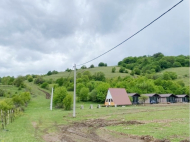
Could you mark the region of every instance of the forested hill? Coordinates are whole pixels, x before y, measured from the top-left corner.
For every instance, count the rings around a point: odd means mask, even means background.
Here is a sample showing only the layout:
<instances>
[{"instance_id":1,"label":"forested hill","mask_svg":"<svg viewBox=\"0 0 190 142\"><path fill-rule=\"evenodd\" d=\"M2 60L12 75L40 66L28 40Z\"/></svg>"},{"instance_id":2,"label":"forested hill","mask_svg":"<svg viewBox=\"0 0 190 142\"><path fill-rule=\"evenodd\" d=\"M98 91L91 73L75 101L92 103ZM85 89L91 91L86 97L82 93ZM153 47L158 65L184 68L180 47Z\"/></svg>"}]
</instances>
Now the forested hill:
<instances>
[{"instance_id":1,"label":"forested hill","mask_svg":"<svg viewBox=\"0 0 190 142\"><path fill-rule=\"evenodd\" d=\"M176 67L189 67L190 62L189 59L190 56L178 55L180 56L165 56L161 53L157 53L151 56L147 56L133 57L127 57L123 59L124 60L118 62L118 66L132 70L131 75L136 74L138 75L148 73L148 74L152 73L159 72L162 70L169 68Z\"/></svg>"}]
</instances>

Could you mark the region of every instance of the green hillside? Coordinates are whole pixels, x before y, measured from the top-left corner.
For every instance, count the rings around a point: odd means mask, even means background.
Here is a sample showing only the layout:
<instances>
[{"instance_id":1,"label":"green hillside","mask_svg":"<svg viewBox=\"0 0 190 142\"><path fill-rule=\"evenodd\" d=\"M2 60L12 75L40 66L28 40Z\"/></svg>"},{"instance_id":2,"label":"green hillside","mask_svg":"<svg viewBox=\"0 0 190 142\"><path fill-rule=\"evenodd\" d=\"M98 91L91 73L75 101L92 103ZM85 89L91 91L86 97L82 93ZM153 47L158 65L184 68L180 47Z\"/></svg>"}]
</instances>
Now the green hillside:
<instances>
[{"instance_id":1,"label":"green hillside","mask_svg":"<svg viewBox=\"0 0 190 142\"><path fill-rule=\"evenodd\" d=\"M182 80L185 84L187 86L190 84L189 79L189 71L190 67L178 67L176 68L172 68L166 69L160 72L159 73L159 74L167 71L170 72L175 72L177 74L178 78L177 80Z\"/></svg>"},{"instance_id":2,"label":"green hillside","mask_svg":"<svg viewBox=\"0 0 190 142\"><path fill-rule=\"evenodd\" d=\"M106 78L111 78L120 76L121 77L130 76L130 72L132 71L128 70L129 73L119 73L119 71L120 67L116 67L116 72L114 73L111 72L113 67L115 66L110 66L108 67L99 67L84 69L79 69L78 68L77 73L81 73L85 71L90 71L92 75L93 74L96 72L102 72L104 73ZM66 78L64 77L68 77L69 73L71 78L71 76L74 76L74 74L72 70L71 75L70 72L64 71L66 72L59 72L58 74L54 74L49 76L45 75L47 76L44 76L44 79L51 79L55 80L61 77Z\"/></svg>"}]
</instances>

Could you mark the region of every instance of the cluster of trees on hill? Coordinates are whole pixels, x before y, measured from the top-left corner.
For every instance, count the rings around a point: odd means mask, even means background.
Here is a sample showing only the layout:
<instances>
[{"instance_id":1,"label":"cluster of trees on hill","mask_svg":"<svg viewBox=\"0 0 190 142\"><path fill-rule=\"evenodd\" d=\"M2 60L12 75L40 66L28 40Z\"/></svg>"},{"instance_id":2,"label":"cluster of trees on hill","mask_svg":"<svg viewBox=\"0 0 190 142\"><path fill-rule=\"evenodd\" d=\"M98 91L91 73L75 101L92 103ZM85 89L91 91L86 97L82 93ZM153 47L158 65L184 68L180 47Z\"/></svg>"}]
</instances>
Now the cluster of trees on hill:
<instances>
[{"instance_id":1,"label":"cluster of trees on hill","mask_svg":"<svg viewBox=\"0 0 190 142\"><path fill-rule=\"evenodd\" d=\"M128 57L123 59L122 61L118 62L118 66L122 67L124 69L128 69L132 70L131 75L138 74L136 75L144 74L148 73L149 74L161 71L162 70L173 67L189 67L190 62L189 58L190 56L178 55L180 56L163 56L165 55L161 53L157 53L151 56L147 56L133 57Z\"/></svg>"},{"instance_id":2,"label":"cluster of trees on hill","mask_svg":"<svg viewBox=\"0 0 190 142\"><path fill-rule=\"evenodd\" d=\"M58 74L58 71L54 70L52 71L48 71L47 75Z\"/></svg>"},{"instance_id":3,"label":"cluster of trees on hill","mask_svg":"<svg viewBox=\"0 0 190 142\"><path fill-rule=\"evenodd\" d=\"M137 77L127 76L124 78L119 77L111 78L105 78L105 77L104 73L100 72L98 72L92 75L89 71L85 71L85 72L77 74L77 78L76 83L77 81L76 92L78 100L79 101L85 101L104 102L109 87L110 88L125 88L128 93L133 93L133 92L141 94L152 93L167 94L165 93L181 94L185 94L189 95L189 87L184 85L183 81L177 80L177 74L174 72L165 72L162 74L147 74L143 76L141 75ZM55 89L56 91L56 87L60 87L64 86L67 90L68 91L73 91L73 78L60 78L56 80L57 86L56 84Z\"/></svg>"},{"instance_id":4,"label":"cluster of trees on hill","mask_svg":"<svg viewBox=\"0 0 190 142\"><path fill-rule=\"evenodd\" d=\"M100 67L107 67L107 63L100 62L98 65Z\"/></svg>"}]
</instances>

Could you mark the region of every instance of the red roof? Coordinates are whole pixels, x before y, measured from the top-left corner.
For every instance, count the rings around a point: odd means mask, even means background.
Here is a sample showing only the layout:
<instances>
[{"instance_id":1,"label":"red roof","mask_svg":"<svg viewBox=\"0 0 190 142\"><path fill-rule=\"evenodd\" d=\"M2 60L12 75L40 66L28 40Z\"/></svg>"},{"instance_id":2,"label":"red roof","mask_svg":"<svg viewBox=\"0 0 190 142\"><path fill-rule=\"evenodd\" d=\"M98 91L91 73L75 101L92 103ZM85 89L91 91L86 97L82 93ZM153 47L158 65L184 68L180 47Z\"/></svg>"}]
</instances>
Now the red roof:
<instances>
[{"instance_id":1,"label":"red roof","mask_svg":"<svg viewBox=\"0 0 190 142\"><path fill-rule=\"evenodd\" d=\"M127 94L125 89L123 88L109 88L110 93L112 97L114 104L121 105L131 105L131 102Z\"/></svg>"}]
</instances>

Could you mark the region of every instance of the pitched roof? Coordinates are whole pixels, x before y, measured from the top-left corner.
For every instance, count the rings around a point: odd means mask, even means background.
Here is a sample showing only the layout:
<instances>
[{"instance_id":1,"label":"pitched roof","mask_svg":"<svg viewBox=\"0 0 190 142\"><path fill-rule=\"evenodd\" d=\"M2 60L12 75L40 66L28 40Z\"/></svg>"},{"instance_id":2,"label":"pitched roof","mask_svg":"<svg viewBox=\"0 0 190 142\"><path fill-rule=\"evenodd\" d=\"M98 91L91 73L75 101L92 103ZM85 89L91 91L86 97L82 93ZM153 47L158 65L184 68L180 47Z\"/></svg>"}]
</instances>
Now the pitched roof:
<instances>
[{"instance_id":1,"label":"pitched roof","mask_svg":"<svg viewBox=\"0 0 190 142\"><path fill-rule=\"evenodd\" d=\"M155 95L159 95L157 94L143 94L146 96L151 97Z\"/></svg>"},{"instance_id":2,"label":"pitched roof","mask_svg":"<svg viewBox=\"0 0 190 142\"><path fill-rule=\"evenodd\" d=\"M159 94L160 97L169 97L174 94Z\"/></svg>"},{"instance_id":3,"label":"pitched roof","mask_svg":"<svg viewBox=\"0 0 190 142\"><path fill-rule=\"evenodd\" d=\"M114 103L118 105L131 105L131 102L127 94L125 89L123 88L109 88L109 90L110 92Z\"/></svg>"},{"instance_id":4,"label":"pitched roof","mask_svg":"<svg viewBox=\"0 0 190 142\"><path fill-rule=\"evenodd\" d=\"M136 93L128 93L127 92L128 96L133 96L137 94L138 95L140 94Z\"/></svg>"},{"instance_id":5,"label":"pitched roof","mask_svg":"<svg viewBox=\"0 0 190 142\"><path fill-rule=\"evenodd\" d=\"M188 98L188 95L175 95L179 98L182 98L187 96Z\"/></svg>"}]
</instances>

